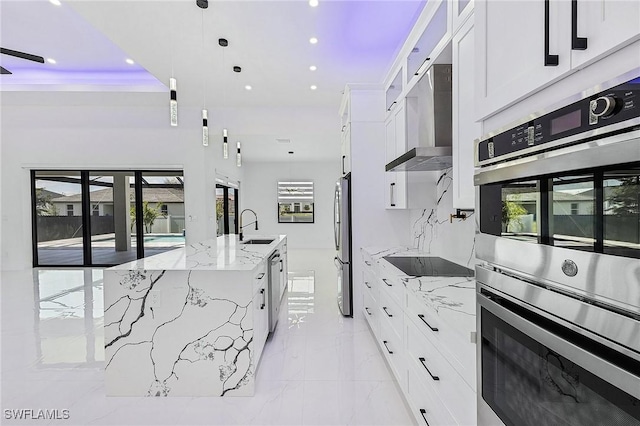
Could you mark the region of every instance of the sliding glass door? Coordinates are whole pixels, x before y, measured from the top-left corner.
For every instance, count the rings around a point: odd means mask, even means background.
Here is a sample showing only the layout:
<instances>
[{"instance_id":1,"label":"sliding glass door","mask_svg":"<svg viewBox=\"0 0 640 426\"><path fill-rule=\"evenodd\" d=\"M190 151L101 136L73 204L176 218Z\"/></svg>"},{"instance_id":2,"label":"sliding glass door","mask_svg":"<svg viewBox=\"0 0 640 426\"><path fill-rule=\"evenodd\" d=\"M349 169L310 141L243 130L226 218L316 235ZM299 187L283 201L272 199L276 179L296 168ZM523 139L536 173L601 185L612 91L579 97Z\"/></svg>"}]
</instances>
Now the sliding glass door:
<instances>
[{"instance_id":1,"label":"sliding glass door","mask_svg":"<svg viewBox=\"0 0 640 426\"><path fill-rule=\"evenodd\" d=\"M181 171L144 172L140 171L32 171L33 239L33 266L109 266L123 263L184 246L184 183Z\"/></svg>"},{"instance_id":2,"label":"sliding glass door","mask_svg":"<svg viewBox=\"0 0 640 426\"><path fill-rule=\"evenodd\" d=\"M34 237L33 246L34 259L37 257L39 265L71 265L82 266L84 262L84 253L83 238L85 219L82 213L82 196L81 173L73 171L39 171L32 174L32 194L34 223L33 228Z\"/></svg>"}]
</instances>

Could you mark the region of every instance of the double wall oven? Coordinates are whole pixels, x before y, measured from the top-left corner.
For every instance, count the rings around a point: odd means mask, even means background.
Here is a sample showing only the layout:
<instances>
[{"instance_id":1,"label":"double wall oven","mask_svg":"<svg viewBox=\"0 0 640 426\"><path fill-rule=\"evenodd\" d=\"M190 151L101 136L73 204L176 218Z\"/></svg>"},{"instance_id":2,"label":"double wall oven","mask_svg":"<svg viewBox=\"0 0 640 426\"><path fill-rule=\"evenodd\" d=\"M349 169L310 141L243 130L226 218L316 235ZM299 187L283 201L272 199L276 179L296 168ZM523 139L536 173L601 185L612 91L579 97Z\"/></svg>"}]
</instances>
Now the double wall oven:
<instances>
[{"instance_id":1,"label":"double wall oven","mask_svg":"<svg viewBox=\"0 0 640 426\"><path fill-rule=\"evenodd\" d=\"M476 142L476 182L480 225L475 250L480 263L476 268L478 328L478 423L484 425L640 425L640 68L618 79L585 91L559 109L532 115L518 125L495 132Z\"/></svg>"}]
</instances>

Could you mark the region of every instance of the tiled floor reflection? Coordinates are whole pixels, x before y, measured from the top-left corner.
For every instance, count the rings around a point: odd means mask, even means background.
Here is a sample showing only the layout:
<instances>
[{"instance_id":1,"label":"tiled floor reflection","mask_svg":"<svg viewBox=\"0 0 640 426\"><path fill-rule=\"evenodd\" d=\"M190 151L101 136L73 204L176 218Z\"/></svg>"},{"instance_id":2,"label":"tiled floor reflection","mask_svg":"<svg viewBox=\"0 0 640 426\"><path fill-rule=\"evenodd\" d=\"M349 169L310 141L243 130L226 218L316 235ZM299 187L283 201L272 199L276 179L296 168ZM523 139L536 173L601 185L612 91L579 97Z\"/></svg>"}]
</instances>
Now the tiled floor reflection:
<instances>
[{"instance_id":1,"label":"tiled floor reflection","mask_svg":"<svg viewBox=\"0 0 640 426\"><path fill-rule=\"evenodd\" d=\"M407 425L412 424L396 388L363 318L345 318L340 315L336 299L335 270L332 250L289 250L289 285L283 301L278 327L267 343L258 369L256 397L247 398L170 398L106 397L104 385L103 286L101 269L39 269L17 272L3 272L1 286L2 424L119 425L313 425ZM47 419L29 420L7 419L4 412L8 410L30 409L69 410L70 418L66 420Z\"/></svg>"}]
</instances>

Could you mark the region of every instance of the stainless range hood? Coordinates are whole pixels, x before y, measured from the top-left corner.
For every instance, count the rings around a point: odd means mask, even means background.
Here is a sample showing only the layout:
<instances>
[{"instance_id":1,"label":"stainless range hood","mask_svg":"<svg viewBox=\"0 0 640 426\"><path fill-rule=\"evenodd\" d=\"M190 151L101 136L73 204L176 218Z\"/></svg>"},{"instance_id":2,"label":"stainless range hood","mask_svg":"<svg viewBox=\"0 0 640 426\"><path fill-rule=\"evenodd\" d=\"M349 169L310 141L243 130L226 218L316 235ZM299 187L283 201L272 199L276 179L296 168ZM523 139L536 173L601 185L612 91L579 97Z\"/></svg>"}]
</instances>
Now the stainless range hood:
<instances>
[{"instance_id":1,"label":"stainless range hood","mask_svg":"<svg viewBox=\"0 0 640 426\"><path fill-rule=\"evenodd\" d=\"M386 165L386 171L434 171L446 169L452 166L452 66L448 64L437 64L432 66L407 96L407 114L406 118L408 151Z\"/></svg>"}]
</instances>

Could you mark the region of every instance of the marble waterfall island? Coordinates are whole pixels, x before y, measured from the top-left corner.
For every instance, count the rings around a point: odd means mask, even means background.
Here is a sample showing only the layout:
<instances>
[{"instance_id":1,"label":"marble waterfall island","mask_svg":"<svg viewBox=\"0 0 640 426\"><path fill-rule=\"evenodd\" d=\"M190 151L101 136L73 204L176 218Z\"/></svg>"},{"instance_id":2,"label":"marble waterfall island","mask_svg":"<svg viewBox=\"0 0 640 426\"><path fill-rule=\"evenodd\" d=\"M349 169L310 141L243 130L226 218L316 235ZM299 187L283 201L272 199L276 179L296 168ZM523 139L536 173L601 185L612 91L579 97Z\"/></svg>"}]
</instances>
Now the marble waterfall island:
<instances>
[{"instance_id":1,"label":"marble waterfall island","mask_svg":"<svg viewBox=\"0 0 640 426\"><path fill-rule=\"evenodd\" d=\"M250 396L254 394L254 378L260 355L268 334L268 314L265 308L268 279L267 259L276 249L283 253L286 236L259 237L274 240L269 244L242 244L231 234L107 269L104 273L105 333L105 366L106 392L108 396Z\"/></svg>"}]
</instances>

